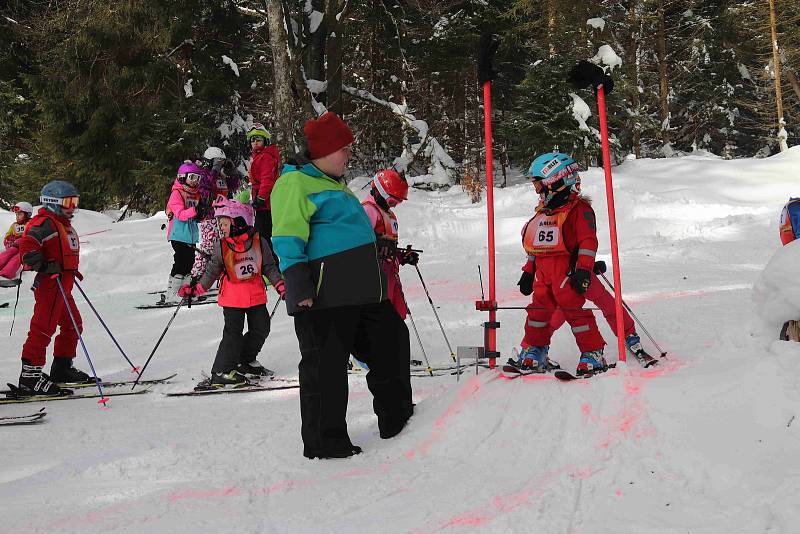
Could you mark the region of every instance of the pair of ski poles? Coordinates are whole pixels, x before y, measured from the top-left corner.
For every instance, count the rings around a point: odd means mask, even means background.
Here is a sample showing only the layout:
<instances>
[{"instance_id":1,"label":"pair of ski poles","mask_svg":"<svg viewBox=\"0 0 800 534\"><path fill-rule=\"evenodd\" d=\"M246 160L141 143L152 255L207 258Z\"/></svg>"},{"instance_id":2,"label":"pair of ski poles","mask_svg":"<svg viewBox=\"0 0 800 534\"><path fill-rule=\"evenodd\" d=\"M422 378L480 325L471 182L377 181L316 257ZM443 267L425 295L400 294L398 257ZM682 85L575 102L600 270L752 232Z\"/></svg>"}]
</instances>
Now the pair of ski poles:
<instances>
[{"instance_id":1,"label":"pair of ski poles","mask_svg":"<svg viewBox=\"0 0 800 534\"><path fill-rule=\"evenodd\" d=\"M93 363L83 338L81 330L78 325L69 303L61 278L61 274L57 273L51 276L56 281L58 288L74 329L78 337L81 346L87 360L100 396L98 403L105 406L109 399L104 395L100 379L98 377ZM122 355L131 367L132 372L139 373L138 369L130 360L112 333L109 328L84 291L77 279L75 279L74 284L78 289Z\"/></svg>"},{"instance_id":2,"label":"pair of ski poles","mask_svg":"<svg viewBox=\"0 0 800 534\"><path fill-rule=\"evenodd\" d=\"M433 302L420 270L417 263L414 263L414 266L432 309L437 322L454 362L456 361L456 357L439 317L436 307ZM427 371L432 375L432 369L429 362L428 357L423 345L414 320L412 313L404 295L402 296L415 334L426 362ZM421 253L422 250L413 249L411 245L407 245L404 250L411 252ZM398 285L400 283L399 274L395 273Z\"/></svg>"},{"instance_id":3,"label":"pair of ski poles","mask_svg":"<svg viewBox=\"0 0 800 534\"><path fill-rule=\"evenodd\" d=\"M191 300L192 296L191 295L187 298L182 298L161 334L147 359L131 389L132 390L135 388L147 367L157 350L170 327L184 303L187 302L187 306L191 309ZM270 321L273 318L282 299L278 298L275 305L272 310L270 316ZM192 279L189 287L193 287L197 280Z\"/></svg>"}]
</instances>

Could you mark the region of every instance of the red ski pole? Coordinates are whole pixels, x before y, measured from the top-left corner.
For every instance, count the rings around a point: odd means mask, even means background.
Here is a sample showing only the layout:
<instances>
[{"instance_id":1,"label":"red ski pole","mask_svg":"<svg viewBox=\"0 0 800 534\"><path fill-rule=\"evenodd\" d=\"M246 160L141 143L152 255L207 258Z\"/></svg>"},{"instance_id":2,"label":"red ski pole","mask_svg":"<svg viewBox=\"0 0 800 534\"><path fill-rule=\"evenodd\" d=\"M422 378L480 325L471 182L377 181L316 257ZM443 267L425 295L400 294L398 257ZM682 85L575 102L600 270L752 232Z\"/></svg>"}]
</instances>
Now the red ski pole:
<instances>
[{"instance_id":1,"label":"red ski pole","mask_svg":"<svg viewBox=\"0 0 800 534\"><path fill-rule=\"evenodd\" d=\"M484 128L487 204L487 215L489 283L489 300L476 303L479 310L489 311L489 321L484 323L485 333L485 352L484 356L489 358L489 369L494 369L496 365L496 358L499 354L496 349L496 330L499 326L496 316L497 305L496 298L495 271L495 245L494 222L493 187L493 164L491 106L491 81L496 75L492 67L493 56L499 46L499 41L496 35L485 33L480 37L478 56L478 76L483 88L484 114Z\"/></svg>"}]
</instances>

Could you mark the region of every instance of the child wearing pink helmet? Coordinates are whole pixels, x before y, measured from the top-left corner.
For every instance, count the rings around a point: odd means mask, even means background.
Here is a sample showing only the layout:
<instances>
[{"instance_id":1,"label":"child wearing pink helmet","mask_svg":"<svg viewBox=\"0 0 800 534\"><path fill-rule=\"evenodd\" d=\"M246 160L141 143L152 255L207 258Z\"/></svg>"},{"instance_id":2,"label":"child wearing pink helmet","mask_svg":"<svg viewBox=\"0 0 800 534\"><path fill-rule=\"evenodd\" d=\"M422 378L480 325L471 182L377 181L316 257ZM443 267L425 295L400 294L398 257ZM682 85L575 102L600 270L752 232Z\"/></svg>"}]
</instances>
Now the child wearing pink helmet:
<instances>
[{"instance_id":1,"label":"child wearing pink helmet","mask_svg":"<svg viewBox=\"0 0 800 534\"><path fill-rule=\"evenodd\" d=\"M201 296L210 288L216 280L220 281L218 304L222 307L225 324L223 334L212 369L211 379L197 385L196 390L247 385L250 377L272 376L272 372L261 365L256 359L270 331L270 317L266 306L267 294L262 274L266 276L281 298L284 294L284 283L273 257L272 250L267 240L262 238L253 228L254 216L252 208L235 200L223 200L214 205L215 215L223 238L215 245L206 270L194 287L184 284L179 291L179 297ZM247 333L243 334L245 319L248 327Z\"/></svg>"},{"instance_id":2,"label":"child wearing pink helmet","mask_svg":"<svg viewBox=\"0 0 800 534\"><path fill-rule=\"evenodd\" d=\"M200 180L203 176L203 170L197 164L190 160L185 160L178 169L176 178L173 184L165 212L169 220L167 231L167 238L174 251L174 259L168 282L167 289L158 304L173 305L180 303L177 293L186 278L188 281L195 259L195 245L199 240L199 230L198 221L203 218L198 213L199 194L197 189Z\"/></svg>"}]
</instances>

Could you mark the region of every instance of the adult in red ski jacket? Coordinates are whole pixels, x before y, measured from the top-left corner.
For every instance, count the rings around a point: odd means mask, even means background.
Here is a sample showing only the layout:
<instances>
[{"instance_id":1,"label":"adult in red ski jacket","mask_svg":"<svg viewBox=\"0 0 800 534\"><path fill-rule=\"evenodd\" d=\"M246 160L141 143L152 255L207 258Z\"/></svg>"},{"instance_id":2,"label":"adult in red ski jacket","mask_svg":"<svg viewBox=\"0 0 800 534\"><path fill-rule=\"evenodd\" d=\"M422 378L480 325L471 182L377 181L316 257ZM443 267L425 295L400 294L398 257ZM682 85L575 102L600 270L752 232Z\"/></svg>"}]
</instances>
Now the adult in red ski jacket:
<instances>
[{"instance_id":1,"label":"adult in red ski jacket","mask_svg":"<svg viewBox=\"0 0 800 534\"><path fill-rule=\"evenodd\" d=\"M70 391L61 389L55 382L87 382L92 379L85 373L73 367L73 361L82 326L82 320L71 293L76 277L82 278L78 271L80 250L79 237L70 223L78 207L79 192L71 183L54 180L43 187L40 199L43 206L28 224L22 237L18 242L23 264L28 268L38 272L34 284L34 308L27 337L22 349L22 370L19 381L20 394L24 396L56 396ZM54 342L54 355L49 377L41 373L46 360L46 350L57 327L60 331ZM59 289L57 278L61 280L64 296ZM70 316L70 311L78 328L77 332Z\"/></svg>"},{"instance_id":2,"label":"adult in red ski jacket","mask_svg":"<svg viewBox=\"0 0 800 534\"><path fill-rule=\"evenodd\" d=\"M254 123L253 127L247 132L246 136L251 145L251 164L249 174L251 189L251 203L256 213L255 230L270 243L272 233L272 218L270 200L270 195L279 175L280 156L277 146L270 144L271 135L261 123Z\"/></svg>"}]
</instances>

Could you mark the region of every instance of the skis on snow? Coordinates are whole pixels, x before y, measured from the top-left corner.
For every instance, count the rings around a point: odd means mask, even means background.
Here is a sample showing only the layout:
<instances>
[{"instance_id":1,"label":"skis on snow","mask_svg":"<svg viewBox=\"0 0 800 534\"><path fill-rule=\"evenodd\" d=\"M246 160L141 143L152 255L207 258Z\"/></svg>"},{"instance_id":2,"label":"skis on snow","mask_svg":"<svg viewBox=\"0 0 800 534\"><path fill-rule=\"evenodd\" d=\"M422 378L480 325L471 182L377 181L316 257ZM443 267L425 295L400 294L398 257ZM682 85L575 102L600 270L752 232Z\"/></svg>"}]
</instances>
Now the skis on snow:
<instances>
[{"instance_id":1,"label":"skis on snow","mask_svg":"<svg viewBox=\"0 0 800 534\"><path fill-rule=\"evenodd\" d=\"M177 307L179 303L165 303L163 304L158 303L154 304L150 304L142 305L135 306L135 309L145 310L150 309L168 309ZM194 300L193 298L191 305L192 307L210 304L216 304L218 301L215 299L209 298L201 300Z\"/></svg>"},{"instance_id":2,"label":"skis on snow","mask_svg":"<svg viewBox=\"0 0 800 534\"><path fill-rule=\"evenodd\" d=\"M97 398L102 398L99 393L68 394L56 396L44 396L40 395L28 396L24 396L19 393L18 387L12 384L8 384L10 392L6 394L6 398L0 399L0 404L11 404L35 402L41 401L44 402L66 400ZM105 391L102 397L111 397L135 395L143 394L149 392L151 388L144 388L133 391Z\"/></svg>"},{"instance_id":3,"label":"skis on snow","mask_svg":"<svg viewBox=\"0 0 800 534\"><path fill-rule=\"evenodd\" d=\"M564 370L559 370L555 371L554 375L556 379L563 381L571 381L590 378L602 374L608 370L616 367L616 362L607 365L605 369L592 372L580 375L574 375Z\"/></svg>"},{"instance_id":4,"label":"skis on snow","mask_svg":"<svg viewBox=\"0 0 800 534\"><path fill-rule=\"evenodd\" d=\"M29 424L34 424L42 421L46 415L45 409L43 406L39 411L29 414L17 416L0 416L0 426L24 425Z\"/></svg>"},{"instance_id":5,"label":"skis on snow","mask_svg":"<svg viewBox=\"0 0 800 534\"><path fill-rule=\"evenodd\" d=\"M277 384L267 383L269 384L247 384L237 387L227 387L203 389L177 392L166 393L166 396L171 397L202 396L222 394L257 392L296 389L300 387L299 383L289 383L282 380L276 380Z\"/></svg>"},{"instance_id":6,"label":"skis on snow","mask_svg":"<svg viewBox=\"0 0 800 534\"><path fill-rule=\"evenodd\" d=\"M58 383L59 387L73 390L96 387L95 381L79 383ZM165 383L177 376L177 372L173 374L162 378L146 380L140 380L139 385L151 385ZM129 385L134 383L136 379L129 379L131 380L109 381L102 381L101 385L103 388ZM0 390L0 395L7 395L12 392L9 388L4 390Z\"/></svg>"}]
</instances>

